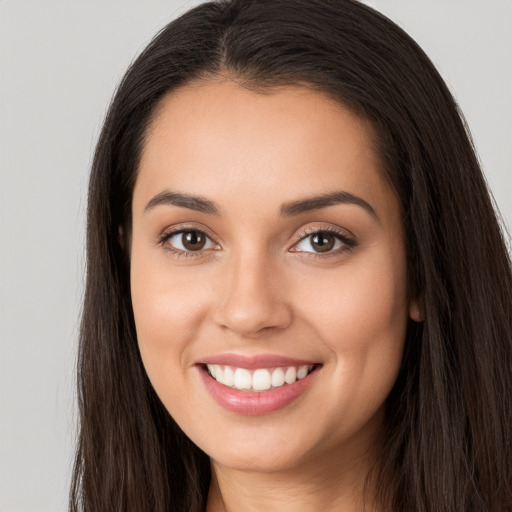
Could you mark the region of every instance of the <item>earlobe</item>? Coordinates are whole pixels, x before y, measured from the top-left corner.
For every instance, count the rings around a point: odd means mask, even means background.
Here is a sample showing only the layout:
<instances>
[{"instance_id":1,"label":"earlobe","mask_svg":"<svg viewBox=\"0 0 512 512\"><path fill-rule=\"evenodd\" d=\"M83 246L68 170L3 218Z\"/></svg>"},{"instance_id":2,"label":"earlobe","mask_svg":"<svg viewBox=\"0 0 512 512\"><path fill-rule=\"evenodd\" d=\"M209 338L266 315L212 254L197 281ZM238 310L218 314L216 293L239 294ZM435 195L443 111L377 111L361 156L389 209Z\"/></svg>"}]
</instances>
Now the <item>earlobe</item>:
<instances>
[{"instance_id":1,"label":"earlobe","mask_svg":"<svg viewBox=\"0 0 512 512\"><path fill-rule=\"evenodd\" d=\"M409 316L413 321L418 322L423 322L424 318L424 310L423 305L419 299L414 299L410 301L409 306Z\"/></svg>"}]
</instances>

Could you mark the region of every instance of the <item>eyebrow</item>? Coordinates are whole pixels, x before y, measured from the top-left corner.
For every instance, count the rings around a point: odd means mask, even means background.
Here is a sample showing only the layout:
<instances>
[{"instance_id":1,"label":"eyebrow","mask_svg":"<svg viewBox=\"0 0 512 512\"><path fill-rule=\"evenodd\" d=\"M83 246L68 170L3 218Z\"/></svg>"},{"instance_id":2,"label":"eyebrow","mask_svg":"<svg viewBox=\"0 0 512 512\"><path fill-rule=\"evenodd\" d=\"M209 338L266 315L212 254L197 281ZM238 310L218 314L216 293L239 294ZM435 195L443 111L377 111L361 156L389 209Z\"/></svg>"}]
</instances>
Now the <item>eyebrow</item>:
<instances>
[{"instance_id":1,"label":"eyebrow","mask_svg":"<svg viewBox=\"0 0 512 512\"><path fill-rule=\"evenodd\" d=\"M286 203L281 207L280 212L282 216L293 216L321 209L338 204L353 204L361 207L364 209L376 219L379 220L377 213L369 203L360 197L345 191L336 191L336 192Z\"/></svg>"},{"instance_id":2,"label":"eyebrow","mask_svg":"<svg viewBox=\"0 0 512 512\"><path fill-rule=\"evenodd\" d=\"M281 216L294 216L339 204L354 204L363 208L375 218L379 219L373 207L366 201L360 197L345 191L338 191L331 193L312 197L283 204L280 209ZM216 203L208 199L198 196L165 190L152 198L147 204L144 211L146 212L160 205L173 205L193 210L204 213L216 215L221 215L221 209Z\"/></svg>"},{"instance_id":3,"label":"eyebrow","mask_svg":"<svg viewBox=\"0 0 512 512\"><path fill-rule=\"evenodd\" d=\"M146 206L144 211L146 212L160 205L173 205L186 208L208 214L220 215L220 208L215 203L210 200L197 196L175 192L171 192L166 190L151 199Z\"/></svg>"}]
</instances>

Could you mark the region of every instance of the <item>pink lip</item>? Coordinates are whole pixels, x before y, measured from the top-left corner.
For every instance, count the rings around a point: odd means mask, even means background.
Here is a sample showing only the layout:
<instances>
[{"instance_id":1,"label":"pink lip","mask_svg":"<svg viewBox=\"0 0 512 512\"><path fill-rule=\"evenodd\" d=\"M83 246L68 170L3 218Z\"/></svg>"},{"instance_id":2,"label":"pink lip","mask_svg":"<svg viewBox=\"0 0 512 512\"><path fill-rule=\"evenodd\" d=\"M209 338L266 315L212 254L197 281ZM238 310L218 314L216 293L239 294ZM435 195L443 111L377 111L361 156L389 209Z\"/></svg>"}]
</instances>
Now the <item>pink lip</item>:
<instances>
[{"instance_id":1,"label":"pink lip","mask_svg":"<svg viewBox=\"0 0 512 512\"><path fill-rule=\"evenodd\" d=\"M227 353L207 357L199 361L198 364L216 364L236 367L248 369L267 368L294 366L313 365L318 363L318 361L311 361L295 359L272 354L245 355L233 353Z\"/></svg>"},{"instance_id":2,"label":"pink lip","mask_svg":"<svg viewBox=\"0 0 512 512\"><path fill-rule=\"evenodd\" d=\"M271 413L284 408L299 398L309 387L313 382L319 372L314 370L304 378L291 384L286 384L281 387L269 391L255 392L242 391L223 385L210 376L204 365L197 365L196 367L206 388L217 403L229 411L243 415L262 415ZM278 364L274 366L288 366Z\"/></svg>"}]
</instances>

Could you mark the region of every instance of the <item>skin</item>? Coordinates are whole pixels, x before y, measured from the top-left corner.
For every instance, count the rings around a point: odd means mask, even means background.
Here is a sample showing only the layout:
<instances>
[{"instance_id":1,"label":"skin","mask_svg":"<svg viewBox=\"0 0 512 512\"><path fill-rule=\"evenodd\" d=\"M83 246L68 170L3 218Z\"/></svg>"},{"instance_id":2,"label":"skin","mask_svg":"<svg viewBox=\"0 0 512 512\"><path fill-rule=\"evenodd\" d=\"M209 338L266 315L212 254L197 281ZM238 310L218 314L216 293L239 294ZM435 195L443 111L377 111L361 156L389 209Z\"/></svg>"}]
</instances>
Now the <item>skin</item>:
<instances>
[{"instance_id":1,"label":"skin","mask_svg":"<svg viewBox=\"0 0 512 512\"><path fill-rule=\"evenodd\" d=\"M371 129L366 123L326 96L298 86L260 94L230 81L218 79L187 86L166 95L148 131L133 196L133 221L131 243L131 275L132 299L140 351L148 376L166 408L185 432L211 458L213 475L207 510L362 511L362 488L370 467L377 462L383 422L383 404L396 378L402 357L407 318L417 310L417 304L407 298L405 252L400 207L395 194L383 176L371 140ZM204 357L228 352L242 354L274 354L318 362L321 366L307 390L293 403L271 414L244 416L224 409L208 394L195 364ZM356 203L337 204L287 217L279 214L283 204L336 191L346 191L368 202L375 214ZM165 190L198 196L217 203L219 216L171 204L160 204L147 209L148 202ZM320 254L311 246L308 232L332 228L355 241L354 247L339 242L333 251ZM176 253L181 236L161 240L170 229L203 230L209 238L204 250ZM371 484L367 510L385 510L373 497Z\"/></svg>"}]
</instances>

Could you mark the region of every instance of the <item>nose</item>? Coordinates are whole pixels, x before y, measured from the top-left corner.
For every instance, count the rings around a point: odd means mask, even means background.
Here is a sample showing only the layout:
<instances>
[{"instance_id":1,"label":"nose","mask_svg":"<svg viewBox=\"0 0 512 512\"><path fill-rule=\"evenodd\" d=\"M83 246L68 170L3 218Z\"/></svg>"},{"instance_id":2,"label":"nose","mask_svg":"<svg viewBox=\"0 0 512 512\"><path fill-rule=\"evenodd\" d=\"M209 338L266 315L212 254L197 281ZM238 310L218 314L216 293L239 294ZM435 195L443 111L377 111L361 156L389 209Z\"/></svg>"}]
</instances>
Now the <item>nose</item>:
<instances>
[{"instance_id":1,"label":"nose","mask_svg":"<svg viewBox=\"0 0 512 512\"><path fill-rule=\"evenodd\" d=\"M291 305L286 301L287 297L285 280L276 267L270 265L266 258L259 256L239 257L236 261L226 262L229 269L224 276L224 281L221 285L221 290L214 316L215 323L220 326L242 337L255 339L260 337L264 334L285 329L291 324L293 316Z\"/></svg>"}]
</instances>

